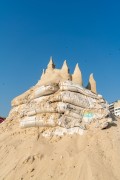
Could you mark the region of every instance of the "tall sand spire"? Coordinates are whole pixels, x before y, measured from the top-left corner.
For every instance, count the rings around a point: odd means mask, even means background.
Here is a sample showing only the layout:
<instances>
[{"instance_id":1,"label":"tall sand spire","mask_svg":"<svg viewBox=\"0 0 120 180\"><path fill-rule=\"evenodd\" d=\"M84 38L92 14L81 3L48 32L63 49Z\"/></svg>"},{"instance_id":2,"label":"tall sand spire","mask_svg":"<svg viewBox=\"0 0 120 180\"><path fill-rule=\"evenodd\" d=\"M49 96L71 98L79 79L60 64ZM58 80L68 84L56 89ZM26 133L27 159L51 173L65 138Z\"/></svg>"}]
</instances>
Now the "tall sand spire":
<instances>
[{"instance_id":1,"label":"tall sand spire","mask_svg":"<svg viewBox=\"0 0 120 180\"><path fill-rule=\"evenodd\" d=\"M91 74L90 75L88 84L86 88L92 91L92 92L97 94L96 86L96 82L93 76L93 73Z\"/></svg>"},{"instance_id":2,"label":"tall sand spire","mask_svg":"<svg viewBox=\"0 0 120 180\"><path fill-rule=\"evenodd\" d=\"M48 64L47 69L51 70L55 68L55 64L54 64L52 56L51 55L50 60Z\"/></svg>"},{"instance_id":3,"label":"tall sand spire","mask_svg":"<svg viewBox=\"0 0 120 180\"><path fill-rule=\"evenodd\" d=\"M45 71L44 68L41 76L42 79L45 74Z\"/></svg>"},{"instance_id":4,"label":"tall sand spire","mask_svg":"<svg viewBox=\"0 0 120 180\"><path fill-rule=\"evenodd\" d=\"M77 62L73 75L72 76L72 81L82 86L83 84L82 78L82 74L78 64Z\"/></svg>"},{"instance_id":5,"label":"tall sand spire","mask_svg":"<svg viewBox=\"0 0 120 180\"><path fill-rule=\"evenodd\" d=\"M69 73L69 70L66 60L64 62L61 70L65 73Z\"/></svg>"}]
</instances>

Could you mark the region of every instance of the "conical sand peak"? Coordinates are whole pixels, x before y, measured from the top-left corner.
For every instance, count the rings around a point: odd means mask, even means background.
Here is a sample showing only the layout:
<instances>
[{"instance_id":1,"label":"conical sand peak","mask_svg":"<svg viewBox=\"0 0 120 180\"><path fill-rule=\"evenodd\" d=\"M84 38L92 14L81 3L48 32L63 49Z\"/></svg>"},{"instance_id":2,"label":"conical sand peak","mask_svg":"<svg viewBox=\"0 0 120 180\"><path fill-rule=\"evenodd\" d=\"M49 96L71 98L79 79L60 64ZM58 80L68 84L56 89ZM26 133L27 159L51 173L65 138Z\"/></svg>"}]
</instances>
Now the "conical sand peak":
<instances>
[{"instance_id":1,"label":"conical sand peak","mask_svg":"<svg viewBox=\"0 0 120 180\"><path fill-rule=\"evenodd\" d=\"M73 75L74 74L77 72L80 72L81 74L81 71L79 67L78 62L75 67Z\"/></svg>"},{"instance_id":2,"label":"conical sand peak","mask_svg":"<svg viewBox=\"0 0 120 180\"><path fill-rule=\"evenodd\" d=\"M92 79L94 79L93 73L91 73L89 78Z\"/></svg>"},{"instance_id":3,"label":"conical sand peak","mask_svg":"<svg viewBox=\"0 0 120 180\"><path fill-rule=\"evenodd\" d=\"M48 64L47 69L54 69L55 68L55 64L54 64L52 56L51 55L50 60Z\"/></svg>"},{"instance_id":4,"label":"conical sand peak","mask_svg":"<svg viewBox=\"0 0 120 180\"><path fill-rule=\"evenodd\" d=\"M44 68L41 76L41 80L45 74L45 71Z\"/></svg>"},{"instance_id":5,"label":"conical sand peak","mask_svg":"<svg viewBox=\"0 0 120 180\"><path fill-rule=\"evenodd\" d=\"M75 67L74 73L73 73L72 77L72 81L82 86L83 85L82 78L82 74L78 64L78 62Z\"/></svg>"},{"instance_id":6,"label":"conical sand peak","mask_svg":"<svg viewBox=\"0 0 120 180\"><path fill-rule=\"evenodd\" d=\"M65 60L62 67L62 72L63 70L66 74L66 72L69 73L69 69L67 63L67 61Z\"/></svg>"},{"instance_id":7,"label":"conical sand peak","mask_svg":"<svg viewBox=\"0 0 120 180\"><path fill-rule=\"evenodd\" d=\"M89 77L89 81L87 87L87 89L91 90L93 93L97 93L96 86L96 82L94 78L93 73L92 72Z\"/></svg>"}]
</instances>

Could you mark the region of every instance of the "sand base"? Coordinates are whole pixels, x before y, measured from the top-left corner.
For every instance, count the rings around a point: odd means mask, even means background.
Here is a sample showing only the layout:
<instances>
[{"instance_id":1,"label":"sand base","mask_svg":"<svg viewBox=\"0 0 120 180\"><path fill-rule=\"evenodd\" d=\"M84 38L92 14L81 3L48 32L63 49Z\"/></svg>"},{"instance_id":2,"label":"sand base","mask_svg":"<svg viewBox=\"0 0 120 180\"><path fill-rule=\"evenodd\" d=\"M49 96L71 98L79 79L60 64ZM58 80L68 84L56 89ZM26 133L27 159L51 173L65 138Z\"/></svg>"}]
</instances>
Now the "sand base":
<instances>
[{"instance_id":1,"label":"sand base","mask_svg":"<svg viewBox=\"0 0 120 180\"><path fill-rule=\"evenodd\" d=\"M18 121L14 122L5 122L0 125L0 180L11 180L54 180L119 180L120 178L120 122L115 122L117 126L115 125L105 130L98 130L94 129L93 131L90 130L82 135L67 135L60 137L50 137L46 138L40 135L42 131L43 133L45 129L40 128L36 128L20 129Z\"/></svg>"}]
</instances>

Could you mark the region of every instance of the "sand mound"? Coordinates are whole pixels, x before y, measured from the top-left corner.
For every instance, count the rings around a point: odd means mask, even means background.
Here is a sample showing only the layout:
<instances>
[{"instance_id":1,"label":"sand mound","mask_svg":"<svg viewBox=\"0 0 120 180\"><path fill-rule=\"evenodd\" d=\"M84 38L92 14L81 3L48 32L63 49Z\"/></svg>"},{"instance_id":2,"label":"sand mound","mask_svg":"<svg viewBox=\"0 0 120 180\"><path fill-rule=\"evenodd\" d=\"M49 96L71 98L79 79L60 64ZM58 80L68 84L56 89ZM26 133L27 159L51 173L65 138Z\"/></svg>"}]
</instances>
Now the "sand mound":
<instances>
[{"instance_id":1,"label":"sand mound","mask_svg":"<svg viewBox=\"0 0 120 180\"><path fill-rule=\"evenodd\" d=\"M56 69L52 59L51 59L46 69L43 73L38 83L27 91L12 100L12 108L7 119L12 120L19 119L21 128L34 127L51 127L51 130L47 131L43 136L50 136L51 134L58 135L65 134L63 133L70 134L75 134L73 133L83 134L83 131L90 128L93 126L96 128L105 129L112 121L110 115L109 106L105 99L101 95L96 92L96 83L93 77L93 74L90 75L90 78L88 88L83 87L82 79L82 75L78 65L77 64L73 74L70 74L66 61L64 63L61 69Z\"/></svg>"},{"instance_id":2,"label":"sand mound","mask_svg":"<svg viewBox=\"0 0 120 180\"><path fill-rule=\"evenodd\" d=\"M120 150L120 123L108 117L111 117L108 107L108 103L100 95L96 93L96 83L91 74L89 82L88 90L82 86L82 74L77 65L73 75L69 75L69 70L65 61L61 70L56 69L51 59L48 67L42 76L41 80L33 87L12 101L12 108L7 119L0 125L0 180L51 180L49 179L58 180L120 180L120 175L119 171L120 167L120 158L119 154ZM24 129L20 128L20 126L26 128ZM84 134L81 137L80 134Z\"/></svg>"},{"instance_id":3,"label":"sand mound","mask_svg":"<svg viewBox=\"0 0 120 180\"><path fill-rule=\"evenodd\" d=\"M81 180L120 180L120 175L119 171L120 167L120 158L119 154L120 150L120 122L114 122L118 125L115 125L110 128L103 130L99 130L89 131L82 136L74 134L75 135L67 135L60 137L55 137L45 138L41 136L41 132L46 129L40 128L35 128L21 129L17 126L19 126L17 119L16 121L7 121L3 122L0 126L0 179L9 180L20 180L24 179L27 180L31 179L40 180L50 180L48 179L59 180Z\"/></svg>"}]
</instances>

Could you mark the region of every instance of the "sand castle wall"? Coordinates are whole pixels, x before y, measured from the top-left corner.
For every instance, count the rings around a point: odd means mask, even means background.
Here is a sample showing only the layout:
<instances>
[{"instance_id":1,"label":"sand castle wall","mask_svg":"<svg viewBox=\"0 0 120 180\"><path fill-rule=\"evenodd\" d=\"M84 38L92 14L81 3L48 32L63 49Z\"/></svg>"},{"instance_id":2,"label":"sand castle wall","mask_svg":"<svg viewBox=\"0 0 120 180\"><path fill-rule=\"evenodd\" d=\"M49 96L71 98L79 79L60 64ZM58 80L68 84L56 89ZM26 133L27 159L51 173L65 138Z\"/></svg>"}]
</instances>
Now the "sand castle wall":
<instances>
[{"instance_id":1,"label":"sand castle wall","mask_svg":"<svg viewBox=\"0 0 120 180\"><path fill-rule=\"evenodd\" d=\"M54 64L52 58L51 58L47 68L43 73L39 82L33 87L26 92L19 96L15 98L12 102L12 109L10 112L8 119L14 119L14 117L18 118L20 122L20 127L24 128L31 127L51 127L51 128L55 127L62 128L62 132L79 132L80 129L84 130L89 128L93 123L94 126L102 129L108 126L108 125L111 120L108 116L110 114L107 102L103 98L101 95L97 94L96 87L96 83L92 75L90 75L89 84L87 89L83 87L82 74L77 63L73 75L69 75L69 69L66 61L65 60L61 69L56 69Z\"/></svg>"}]
</instances>

